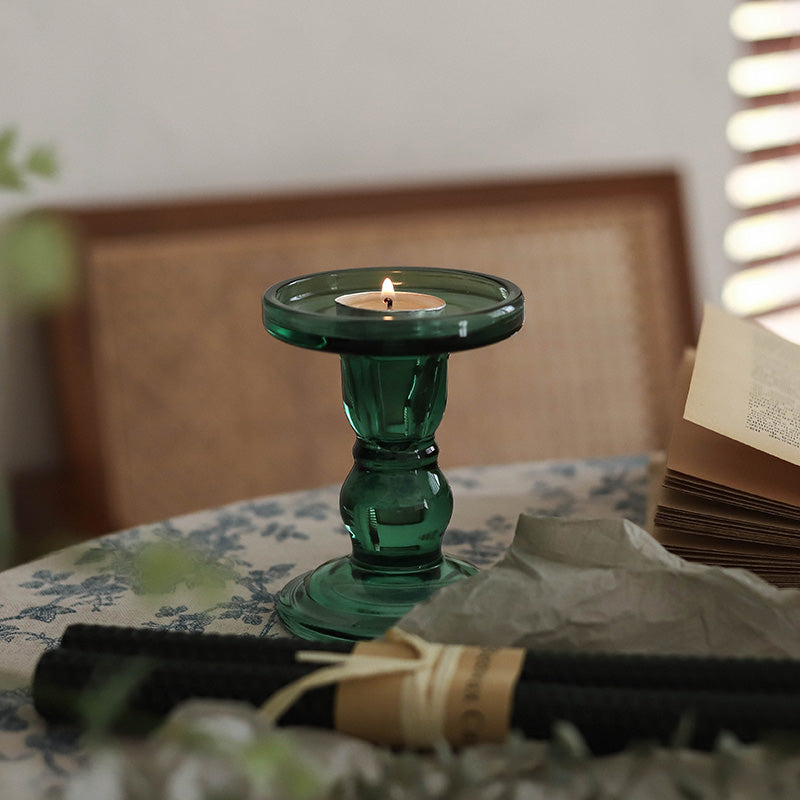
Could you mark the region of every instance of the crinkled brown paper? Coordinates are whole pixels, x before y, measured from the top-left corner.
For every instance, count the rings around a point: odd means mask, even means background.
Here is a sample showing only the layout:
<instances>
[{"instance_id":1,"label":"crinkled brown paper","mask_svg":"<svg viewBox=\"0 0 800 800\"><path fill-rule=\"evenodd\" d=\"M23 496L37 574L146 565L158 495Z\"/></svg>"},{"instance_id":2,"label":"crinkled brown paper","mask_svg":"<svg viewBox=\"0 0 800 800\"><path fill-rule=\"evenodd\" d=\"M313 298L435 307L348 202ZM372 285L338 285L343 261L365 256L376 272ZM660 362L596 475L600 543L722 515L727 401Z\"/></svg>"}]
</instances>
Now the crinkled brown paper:
<instances>
[{"instance_id":1,"label":"crinkled brown paper","mask_svg":"<svg viewBox=\"0 0 800 800\"><path fill-rule=\"evenodd\" d=\"M493 568L439 591L428 601L412 609L400 622L400 628L436 642L567 650L709 655L800 656L800 591L776 588L748 572L687 562L666 551L650 534L627 520L545 518L520 515L513 543L504 558Z\"/></svg>"}]
</instances>

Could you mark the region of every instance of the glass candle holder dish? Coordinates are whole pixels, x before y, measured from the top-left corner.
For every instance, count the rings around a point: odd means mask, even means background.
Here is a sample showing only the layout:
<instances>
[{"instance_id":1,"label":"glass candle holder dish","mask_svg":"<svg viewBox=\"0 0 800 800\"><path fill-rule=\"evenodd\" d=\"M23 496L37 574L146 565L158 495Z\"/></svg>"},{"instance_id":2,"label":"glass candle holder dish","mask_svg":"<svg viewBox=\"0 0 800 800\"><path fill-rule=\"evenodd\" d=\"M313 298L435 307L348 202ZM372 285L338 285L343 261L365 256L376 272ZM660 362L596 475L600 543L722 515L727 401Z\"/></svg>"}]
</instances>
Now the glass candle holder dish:
<instances>
[{"instance_id":1,"label":"glass candle holder dish","mask_svg":"<svg viewBox=\"0 0 800 800\"><path fill-rule=\"evenodd\" d=\"M471 564L442 554L441 541L453 509L452 491L439 467L435 434L446 408L448 354L500 342L520 329L524 316L523 292L511 281L475 272L429 267L371 267L310 274L274 284L263 295L263 322L267 331L287 344L340 354L344 411L355 432L354 463L340 490L340 512L351 538L352 552L290 581L277 596L277 611L287 628L303 638L357 640L378 637L410 609L438 589L477 571ZM392 302L375 291L388 276L404 303ZM351 299L364 293L380 295L376 298ZM412 294L437 300L408 300Z\"/></svg>"}]
</instances>

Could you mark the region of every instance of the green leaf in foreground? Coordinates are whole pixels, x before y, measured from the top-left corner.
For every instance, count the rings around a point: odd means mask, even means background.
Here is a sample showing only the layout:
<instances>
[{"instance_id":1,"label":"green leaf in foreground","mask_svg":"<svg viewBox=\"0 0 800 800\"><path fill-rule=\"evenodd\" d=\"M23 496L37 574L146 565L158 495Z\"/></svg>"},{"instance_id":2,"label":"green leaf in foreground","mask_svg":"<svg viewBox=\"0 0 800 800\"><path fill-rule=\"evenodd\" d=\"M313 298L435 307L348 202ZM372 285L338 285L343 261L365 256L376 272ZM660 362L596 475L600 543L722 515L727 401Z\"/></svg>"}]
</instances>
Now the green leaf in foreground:
<instances>
[{"instance_id":1,"label":"green leaf in foreground","mask_svg":"<svg viewBox=\"0 0 800 800\"><path fill-rule=\"evenodd\" d=\"M74 294L77 288L77 246L71 228L56 215L44 212L34 212L10 219L0 231L0 294L10 307L25 311L43 311L68 301Z\"/></svg>"},{"instance_id":2,"label":"green leaf in foreground","mask_svg":"<svg viewBox=\"0 0 800 800\"><path fill-rule=\"evenodd\" d=\"M181 584L205 594L215 594L223 591L226 583L232 576L232 571L216 560L180 543L165 541L157 541L143 546L136 555L136 562L134 570L135 582L134 591L146 594L162 594L172 592Z\"/></svg>"},{"instance_id":3,"label":"green leaf in foreground","mask_svg":"<svg viewBox=\"0 0 800 800\"><path fill-rule=\"evenodd\" d=\"M10 159L11 153L17 141L18 133L14 126L8 126L1 130L0 131L0 161L7 161Z\"/></svg>"},{"instance_id":4,"label":"green leaf in foreground","mask_svg":"<svg viewBox=\"0 0 800 800\"><path fill-rule=\"evenodd\" d=\"M20 191L26 188L27 179L31 176L46 179L53 179L58 174L58 162L54 148L48 145L40 144L32 147L25 158L15 157L15 151L18 140L18 132L14 126L8 126L0 131L0 189L5 189L13 191Z\"/></svg>"},{"instance_id":5,"label":"green leaf in foreground","mask_svg":"<svg viewBox=\"0 0 800 800\"><path fill-rule=\"evenodd\" d=\"M27 159L26 166L29 173L45 178L52 178L56 176L58 172L58 164L55 151L53 148L47 145L40 145L32 149L29 154Z\"/></svg>"},{"instance_id":6,"label":"green leaf in foreground","mask_svg":"<svg viewBox=\"0 0 800 800\"><path fill-rule=\"evenodd\" d=\"M14 165L6 161L0 160L0 188L15 190L20 190L24 188L24 181L20 172Z\"/></svg>"},{"instance_id":7,"label":"green leaf in foreground","mask_svg":"<svg viewBox=\"0 0 800 800\"><path fill-rule=\"evenodd\" d=\"M16 128L8 127L0 131L0 188L15 190L23 188L24 184L20 170L15 165L12 160L12 152L16 142L17 136Z\"/></svg>"},{"instance_id":8,"label":"green leaf in foreground","mask_svg":"<svg viewBox=\"0 0 800 800\"><path fill-rule=\"evenodd\" d=\"M128 697L147 676L152 667L151 663L145 658L131 659L121 671L112 678L101 682L87 690L79 697L76 703L79 712L83 719L87 737L97 740L101 739L107 735L119 713L126 703Z\"/></svg>"}]
</instances>

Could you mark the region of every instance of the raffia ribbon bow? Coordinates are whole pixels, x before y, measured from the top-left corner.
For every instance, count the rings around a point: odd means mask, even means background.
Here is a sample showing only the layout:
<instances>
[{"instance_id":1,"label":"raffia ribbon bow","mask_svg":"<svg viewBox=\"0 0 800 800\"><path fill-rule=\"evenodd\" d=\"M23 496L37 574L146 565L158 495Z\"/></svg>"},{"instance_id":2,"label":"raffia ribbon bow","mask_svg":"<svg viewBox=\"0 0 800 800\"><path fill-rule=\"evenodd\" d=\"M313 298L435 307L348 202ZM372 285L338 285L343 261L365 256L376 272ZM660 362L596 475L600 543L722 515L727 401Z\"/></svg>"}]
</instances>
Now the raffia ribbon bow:
<instances>
[{"instance_id":1,"label":"raffia ribbon bow","mask_svg":"<svg viewBox=\"0 0 800 800\"><path fill-rule=\"evenodd\" d=\"M386 641L408 646L414 653L409 657L380 656L367 654L318 651L298 651L296 661L329 665L293 682L272 695L260 708L260 713L272 722L276 721L307 691L342 682L388 675L404 675L400 705L403 742L410 747L425 747L434 745L444 739L445 708L448 686L457 666L463 646L432 643L393 627L384 636Z\"/></svg>"}]
</instances>

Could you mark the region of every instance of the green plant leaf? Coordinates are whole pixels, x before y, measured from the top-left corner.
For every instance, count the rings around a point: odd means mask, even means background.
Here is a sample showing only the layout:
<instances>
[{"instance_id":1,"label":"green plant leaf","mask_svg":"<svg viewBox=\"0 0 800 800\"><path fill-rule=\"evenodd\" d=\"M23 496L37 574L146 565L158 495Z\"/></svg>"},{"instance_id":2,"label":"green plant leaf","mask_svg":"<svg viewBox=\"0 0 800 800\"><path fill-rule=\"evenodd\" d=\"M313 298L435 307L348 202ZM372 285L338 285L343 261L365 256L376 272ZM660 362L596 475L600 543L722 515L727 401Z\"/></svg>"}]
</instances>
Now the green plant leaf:
<instances>
[{"instance_id":1,"label":"green plant leaf","mask_svg":"<svg viewBox=\"0 0 800 800\"><path fill-rule=\"evenodd\" d=\"M72 230L57 216L43 212L34 212L11 219L0 232L0 286L4 300L17 310L40 312L67 302L73 295L77 287L77 249Z\"/></svg>"},{"instance_id":2,"label":"green plant leaf","mask_svg":"<svg viewBox=\"0 0 800 800\"><path fill-rule=\"evenodd\" d=\"M553 736L552 741L568 759L577 762L583 762L590 758L591 754L590 750L578 728L570 722L566 721L557 721L553 726L552 732Z\"/></svg>"},{"instance_id":3,"label":"green plant leaf","mask_svg":"<svg viewBox=\"0 0 800 800\"><path fill-rule=\"evenodd\" d=\"M108 554L103 548L95 547L86 550L80 557L75 560L75 564L78 565L90 563L95 563L104 560Z\"/></svg>"},{"instance_id":4,"label":"green plant leaf","mask_svg":"<svg viewBox=\"0 0 800 800\"><path fill-rule=\"evenodd\" d=\"M736 736L729 732L724 731L717 737L714 748L714 773L717 795L720 799L730 797L738 773L743 764L745 747Z\"/></svg>"},{"instance_id":5,"label":"green plant leaf","mask_svg":"<svg viewBox=\"0 0 800 800\"><path fill-rule=\"evenodd\" d=\"M191 589L199 591L211 598L224 589L226 583L232 576L231 570L213 559L185 545L166 541L145 544L137 555L134 567L135 591L145 594L169 594L182 584Z\"/></svg>"},{"instance_id":6,"label":"green plant leaf","mask_svg":"<svg viewBox=\"0 0 800 800\"><path fill-rule=\"evenodd\" d=\"M0 160L10 160L10 154L17 140L17 130L12 125L0 130Z\"/></svg>"},{"instance_id":7,"label":"green plant leaf","mask_svg":"<svg viewBox=\"0 0 800 800\"><path fill-rule=\"evenodd\" d=\"M112 727L114 721L132 693L143 682L154 666L145 657L130 659L125 668L112 678L104 681L86 690L77 700L78 711L82 718L89 738L97 740L104 738Z\"/></svg>"},{"instance_id":8,"label":"green plant leaf","mask_svg":"<svg viewBox=\"0 0 800 800\"><path fill-rule=\"evenodd\" d=\"M25 184L22 173L12 160L12 152L17 140L17 130L13 126L9 126L0 131L0 188L15 190L23 189Z\"/></svg>"},{"instance_id":9,"label":"green plant leaf","mask_svg":"<svg viewBox=\"0 0 800 800\"><path fill-rule=\"evenodd\" d=\"M0 153L0 188L15 190L23 189L25 185L24 181L20 172L11 162L4 159Z\"/></svg>"},{"instance_id":10,"label":"green plant leaf","mask_svg":"<svg viewBox=\"0 0 800 800\"><path fill-rule=\"evenodd\" d=\"M259 739L242 750L239 754L243 768L256 788L267 796L271 785L284 786L292 800L308 800L320 796L321 786L319 778L306 761L295 754L288 740L278 735Z\"/></svg>"},{"instance_id":11,"label":"green plant leaf","mask_svg":"<svg viewBox=\"0 0 800 800\"><path fill-rule=\"evenodd\" d=\"M695 714L687 713L682 715L675 730L672 735L670 741L670 748L676 750L687 749L691 746L691 742L695 732L696 724Z\"/></svg>"},{"instance_id":12,"label":"green plant leaf","mask_svg":"<svg viewBox=\"0 0 800 800\"><path fill-rule=\"evenodd\" d=\"M52 147L45 145L41 145L32 149L29 154L26 164L27 171L43 178L52 178L56 176L58 172L58 165L55 151Z\"/></svg>"}]
</instances>

